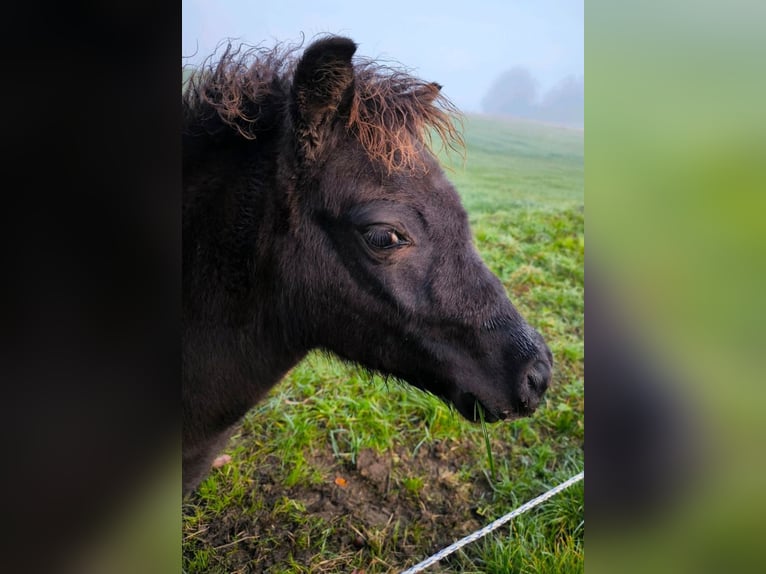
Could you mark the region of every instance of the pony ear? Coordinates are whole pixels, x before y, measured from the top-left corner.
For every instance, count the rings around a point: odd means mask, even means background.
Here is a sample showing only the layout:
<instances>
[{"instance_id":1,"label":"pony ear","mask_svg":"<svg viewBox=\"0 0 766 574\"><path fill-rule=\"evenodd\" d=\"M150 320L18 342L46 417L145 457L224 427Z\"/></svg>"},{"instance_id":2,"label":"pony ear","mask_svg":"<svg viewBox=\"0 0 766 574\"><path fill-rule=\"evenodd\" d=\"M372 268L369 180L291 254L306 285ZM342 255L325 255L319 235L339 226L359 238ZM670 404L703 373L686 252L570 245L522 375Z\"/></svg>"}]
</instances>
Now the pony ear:
<instances>
[{"instance_id":1,"label":"pony ear","mask_svg":"<svg viewBox=\"0 0 766 574\"><path fill-rule=\"evenodd\" d=\"M343 111L343 107L349 104L354 75L351 59L356 50L357 46L351 39L340 37L332 37L315 42L307 48L297 65L292 84L293 112L299 137L303 139L309 148L314 148L322 141L320 127Z\"/></svg>"}]
</instances>

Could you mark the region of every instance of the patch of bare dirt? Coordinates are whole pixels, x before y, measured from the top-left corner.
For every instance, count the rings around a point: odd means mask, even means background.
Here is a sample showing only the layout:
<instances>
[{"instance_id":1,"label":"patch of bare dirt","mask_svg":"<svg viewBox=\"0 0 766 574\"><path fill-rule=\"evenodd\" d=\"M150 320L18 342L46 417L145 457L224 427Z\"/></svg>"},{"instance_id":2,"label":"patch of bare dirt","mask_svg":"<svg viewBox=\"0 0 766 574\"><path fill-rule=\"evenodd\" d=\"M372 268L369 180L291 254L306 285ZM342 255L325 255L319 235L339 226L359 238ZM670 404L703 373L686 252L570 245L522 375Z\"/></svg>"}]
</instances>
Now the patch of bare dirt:
<instances>
[{"instance_id":1,"label":"patch of bare dirt","mask_svg":"<svg viewBox=\"0 0 766 574\"><path fill-rule=\"evenodd\" d=\"M214 549L209 571L246 572L263 572L287 567L291 561L305 566L312 572L350 572L356 568L368 573L399 571L480 527L486 521L477 516L476 509L491 493L484 477L467 481L460 477L461 461L469 458L464 446L452 441L439 441L423 447L413 456L399 448L382 454L372 450L360 451L354 463L339 461L326 452L314 453L307 462L324 478L319 484L286 488L282 486L285 477L279 464L262 463L242 503L225 508L216 518L197 526L199 533L185 531L184 555L188 561L198 549ZM192 498L184 513L193 513L193 505L202 502Z\"/></svg>"}]
</instances>

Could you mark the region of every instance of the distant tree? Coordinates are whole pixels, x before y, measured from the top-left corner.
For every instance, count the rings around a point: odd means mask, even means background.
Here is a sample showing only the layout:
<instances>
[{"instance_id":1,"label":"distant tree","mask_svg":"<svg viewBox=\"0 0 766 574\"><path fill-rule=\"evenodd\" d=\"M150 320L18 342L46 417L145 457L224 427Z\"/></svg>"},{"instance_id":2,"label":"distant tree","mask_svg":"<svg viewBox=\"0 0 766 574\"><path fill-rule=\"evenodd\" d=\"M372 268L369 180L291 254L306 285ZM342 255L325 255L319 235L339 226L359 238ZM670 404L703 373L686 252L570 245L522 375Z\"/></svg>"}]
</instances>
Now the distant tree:
<instances>
[{"instance_id":1,"label":"distant tree","mask_svg":"<svg viewBox=\"0 0 766 574\"><path fill-rule=\"evenodd\" d=\"M541 96L538 81L526 67L517 66L501 74L491 87L482 101L482 108L485 113L518 117L582 127L584 123L584 78L571 75L564 78Z\"/></svg>"},{"instance_id":2,"label":"distant tree","mask_svg":"<svg viewBox=\"0 0 766 574\"><path fill-rule=\"evenodd\" d=\"M517 66L503 73L494 83L482 101L482 108L486 113L526 117L532 117L537 106L539 83L527 68L521 66Z\"/></svg>"},{"instance_id":3,"label":"distant tree","mask_svg":"<svg viewBox=\"0 0 766 574\"><path fill-rule=\"evenodd\" d=\"M583 78L571 75L564 78L547 92L540 103L539 114L540 119L551 122L582 126L584 122L584 85Z\"/></svg>"}]
</instances>

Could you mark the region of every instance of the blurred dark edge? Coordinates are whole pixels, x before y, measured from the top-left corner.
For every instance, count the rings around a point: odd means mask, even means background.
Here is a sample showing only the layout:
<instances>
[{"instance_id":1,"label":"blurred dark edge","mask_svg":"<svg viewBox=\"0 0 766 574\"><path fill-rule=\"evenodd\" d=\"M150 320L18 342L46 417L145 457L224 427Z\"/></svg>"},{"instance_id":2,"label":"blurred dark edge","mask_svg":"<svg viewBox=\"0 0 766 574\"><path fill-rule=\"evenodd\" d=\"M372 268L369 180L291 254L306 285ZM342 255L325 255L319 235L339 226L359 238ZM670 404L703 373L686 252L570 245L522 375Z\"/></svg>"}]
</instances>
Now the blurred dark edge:
<instances>
[{"instance_id":1,"label":"blurred dark edge","mask_svg":"<svg viewBox=\"0 0 766 574\"><path fill-rule=\"evenodd\" d=\"M610 280L608 272L592 257L586 260L585 329L586 351L586 426L585 453L586 463L585 502L589 533L602 534L617 530L634 532L662 521L685 502L707 463L702 446L706 429L702 423L700 410L693 397L687 396L688 382L682 379L682 369L676 369L654 348L631 319L630 302Z\"/></svg>"},{"instance_id":2,"label":"blurred dark edge","mask_svg":"<svg viewBox=\"0 0 766 574\"><path fill-rule=\"evenodd\" d=\"M173 478L180 463L180 136L179 89L180 5L157 3L29 3L6 6L1 25L2 90L3 248L0 377L2 384L4 464L2 483L3 571L37 572L86 571L84 563L92 560L91 571L127 571L125 562L109 562L110 534L139 510L148 529L170 523L175 530L156 534L155 541L170 533L175 544L155 567L164 572L179 554L180 483ZM170 512L157 517L142 506L161 490L171 501ZM152 572L152 565L138 568L139 561L157 556L135 552L133 571ZM131 532L140 539L142 528L136 525Z\"/></svg>"}]
</instances>

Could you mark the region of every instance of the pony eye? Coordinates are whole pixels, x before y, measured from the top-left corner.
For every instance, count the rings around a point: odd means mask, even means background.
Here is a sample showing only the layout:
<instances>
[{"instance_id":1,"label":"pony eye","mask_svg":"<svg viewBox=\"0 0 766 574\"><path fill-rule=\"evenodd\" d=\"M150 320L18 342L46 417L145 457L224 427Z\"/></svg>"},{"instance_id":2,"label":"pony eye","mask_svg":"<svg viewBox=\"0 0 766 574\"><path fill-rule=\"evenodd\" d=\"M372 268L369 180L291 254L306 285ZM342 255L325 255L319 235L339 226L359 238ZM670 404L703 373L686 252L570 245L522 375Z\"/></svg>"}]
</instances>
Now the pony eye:
<instances>
[{"instance_id":1,"label":"pony eye","mask_svg":"<svg viewBox=\"0 0 766 574\"><path fill-rule=\"evenodd\" d=\"M363 234L365 240L371 247L379 249L386 249L401 246L409 243L401 237L396 231L390 228L382 227L370 227Z\"/></svg>"}]
</instances>

